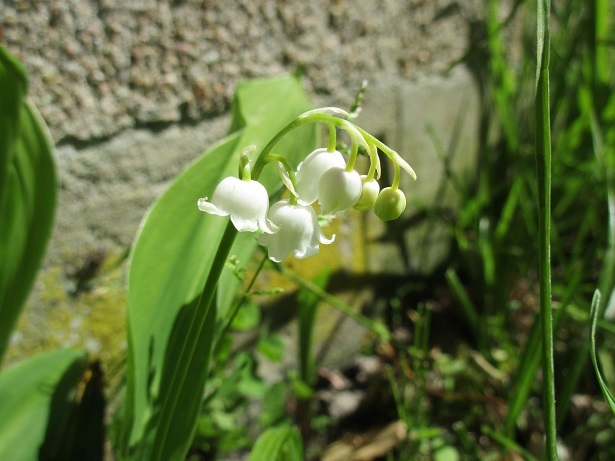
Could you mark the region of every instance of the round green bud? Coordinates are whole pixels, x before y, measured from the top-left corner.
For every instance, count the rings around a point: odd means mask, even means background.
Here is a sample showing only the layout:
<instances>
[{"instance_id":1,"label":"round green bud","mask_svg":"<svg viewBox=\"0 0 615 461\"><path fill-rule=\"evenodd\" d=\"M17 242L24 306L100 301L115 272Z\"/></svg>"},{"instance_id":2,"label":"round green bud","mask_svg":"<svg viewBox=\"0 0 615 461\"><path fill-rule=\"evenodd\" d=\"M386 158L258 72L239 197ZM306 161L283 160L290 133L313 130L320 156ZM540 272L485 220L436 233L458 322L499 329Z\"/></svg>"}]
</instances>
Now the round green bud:
<instances>
[{"instance_id":1,"label":"round green bud","mask_svg":"<svg viewBox=\"0 0 615 461\"><path fill-rule=\"evenodd\" d=\"M361 211L369 210L372 207L378 196L380 189L378 182L373 178L368 181L366 175L361 175L362 191L358 202L354 205L354 209Z\"/></svg>"},{"instance_id":2,"label":"round green bud","mask_svg":"<svg viewBox=\"0 0 615 461\"><path fill-rule=\"evenodd\" d=\"M402 191L396 188L387 187L382 190L378 196L374 204L374 211L377 216L384 221L394 220L400 217L406 207L406 198Z\"/></svg>"}]
</instances>

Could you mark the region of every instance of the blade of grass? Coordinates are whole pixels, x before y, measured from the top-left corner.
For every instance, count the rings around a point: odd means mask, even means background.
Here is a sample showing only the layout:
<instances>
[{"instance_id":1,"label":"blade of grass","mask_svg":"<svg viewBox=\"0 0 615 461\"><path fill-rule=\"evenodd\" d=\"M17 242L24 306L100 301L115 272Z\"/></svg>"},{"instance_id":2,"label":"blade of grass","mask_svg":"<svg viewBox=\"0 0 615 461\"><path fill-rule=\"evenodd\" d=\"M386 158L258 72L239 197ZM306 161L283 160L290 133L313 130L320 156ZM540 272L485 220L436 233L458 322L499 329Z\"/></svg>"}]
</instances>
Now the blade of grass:
<instances>
[{"instance_id":1,"label":"blade of grass","mask_svg":"<svg viewBox=\"0 0 615 461\"><path fill-rule=\"evenodd\" d=\"M482 426L481 430L484 434L490 437L504 448L511 451L516 452L522 455L526 461L537 461L539 460L513 440L498 432L497 432L486 426Z\"/></svg>"},{"instance_id":2,"label":"blade of grass","mask_svg":"<svg viewBox=\"0 0 615 461\"><path fill-rule=\"evenodd\" d=\"M311 386L315 378L314 359L312 352L313 346L313 334L316 321L316 317L317 309L320 298L310 290L303 288L298 292L299 314L299 353L300 375L301 380ZM329 280L331 273L330 268L323 271L312 281L315 285L324 290Z\"/></svg>"},{"instance_id":3,"label":"blade of grass","mask_svg":"<svg viewBox=\"0 0 615 461\"><path fill-rule=\"evenodd\" d=\"M536 73L537 77L536 96L536 164L538 192L539 254L540 312L540 317L542 344L543 404L543 416L545 432L545 459L558 460L556 445L557 438L556 430L554 360L553 353L553 324L551 302L551 262L550 255L551 213L551 152L549 86L550 32L550 0L537 0L537 60Z\"/></svg>"},{"instance_id":4,"label":"blade of grass","mask_svg":"<svg viewBox=\"0 0 615 461\"><path fill-rule=\"evenodd\" d=\"M579 99L582 110L582 115L588 119L592 138L592 147L599 167L598 171L603 172L606 191L608 216L607 231L607 248L604 254L599 283L599 290L604 293L611 293L615 277L615 180L612 173L613 169L609 168L608 151L609 147L605 144L600 121L596 109L597 99L599 98L596 82L583 87ZM562 424L570 402L570 397L575 390L587 362L590 345L586 340L576 353L573 361L574 365L563 390L558 408L558 427ZM605 7L600 0L595 0L593 6L595 13L592 18L592 28L595 35L592 41L592 54L594 61L607 58L598 52L599 30L604 30L603 19L597 16L599 11L604 11ZM597 309L600 314L606 309L606 297L598 304ZM593 65L597 67L593 78L598 79L597 73L599 68L598 63L594 62Z\"/></svg>"},{"instance_id":5,"label":"blade of grass","mask_svg":"<svg viewBox=\"0 0 615 461\"><path fill-rule=\"evenodd\" d=\"M595 0L594 5L594 15L595 25L594 29L595 43L594 75L597 82L605 84L609 83L612 69L609 64L609 51L606 44L606 41L609 35L609 27L610 10L611 6L608 0Z\"/></svg>"},{"instance_id":6,"label":"blade of grass","mask_svg":"<svg viewBox=\"0 0 615 461\"><path fill-rule=\"evenodd\" d=\"M272 263L273 267L282 274L290 279L301 287L310 291L333 307L363 326L383 341L390 341L392 336L386 326L381 322L375 321L356 311L352 308L333 295L324 290L312 281L306 280L301 277L283 265L276 263Z\"/></svg>"},{"instance_id":7,"label":"blade of grass","mask_svg":"<svg viewBox=\"0 0 615 461\"><path fill-rule=\"evenodd\" d=\"M480 333L479 317L476 309L463 285L459 279L455 270L450 267L446 272L445 276L449 285L457 297L468 324L473 334L478 341L481 338Z\"/></svg>"},{"instance_id":8,"label":"blade of grass","mask_svg":"<svg viewBox=\"0 0 615 461\"><path fill-rule=\"evenodd\" d=\"M249 299L251 291L267 259L267 258L264 254L258 266L252 275L243 293L235 302L230 311L230 314L217 338L223 338L227 335L234 320L243 304ZM216 356L222 346L223 341L217 341L213 356Z\"/></svg>"},{"instance_id":9,"label":"blade of grass","mask_svg":"<svg viewBox=\"0 0 615 461\"><path fill-rule=\"evenodd\" d=\"M510 103L515 90L515 80L507 61L501 32L503 23L500 22L498 11L500 2L497 0L489 0L487 7L487 15L488 41L490 64L494 81L494 99L506 142L511 152L517 152L519 144L519 137L517 131L517 127L510 109L514 105Z\"/></svg>"},{"instance_id":10,"label":"blade of grass","mask_svg":"<svg viewBox=\"0 0 615 461\"><path fill-rule=\"evenodd\" d=\"M612 412L615 413L615 398L609 389L607 384L603 378L597 362L596 351L596 341L595 339L597 323L599 315L600 298L600 294L599 290L596 290L592 301L590 320L590 352L597 379L604 396Z\"/></svg>"},{"instance_id":11,"label":"blade of grass","mask_svg":"<svg viewBox=\"0 0 615 461\"><path fill-rule=\"evenodd\" d=\"M423 410L426 397L428 366L426 360L429 353L429 338L431 319L431 310L423 303L419 303L416 312L414 336L414 343L412 347L407 350L412 360L410 364L404 360L399 361L405 378L411 376L410 370L414 376L415 388L415 394L411 401L410 413L414 416L415 421L415 427L425 427L429 426L428 414Z\"/></svg>"},{"instance_id":12,"label":"blade of grass","mask_svg":"<svg viewBox=\"0 0 615 461\"><path fill-rule=\"evenodd\" d=\"M298 315L299 331L298 346L299 376L300 380L311 388L314 384L316 379L316 368L313 344L314 329L316 325L316 316L320 298L308 289L302 288L299 292L297 296L299 306ZM303 440L308 440L311 433L312 417L312 400L313 392L310 392L310 396L306 398L299 398L297 404L297 418L299 422L299 427ZM331 273L331 269L325 269L316 276L312 281L315 285L324 290L330 278Z\"/></svg>"},{"instance_id":13,"label":"blade of grass","mask_svg":"<svg viewBox=\"0 0 615 461\"><path fill-rule=\"evenodd\" d=\"M508 438L514 438L516 422L528 399L531 391L536 379L536 372L540 363L541 353L540 336L541 332L539 323L534 323L533 327L523 353L517 376L515 379L515 386L508 403L508 411L504 425L504 432ZM562 317L568 311L567 307L578 290L583 279L583 275L584 271L581 269L575 273L561 299L561 307L556 313L553 323L556 330Z\"/></svg>"},{"instance_id":14,"label":"blade of grass","mask_svg":"<svg viewBox=\"0 0 615 461\"><path fill-rule=\"evenodd\" d=\"M599 284L601 291L605 293L610 293L613 287L615 276L615 177L613 177L613 168L609 164L613 159L607 159L608 154L606 149L610 148L603 143L603 137L597 115L593 107L589 111L590 123L594 152L600 168L605 173L604 181L606 186L608 214L608 226L607 249L605 253ZM601 313L606 307L606 298L599 306Z\"/></svg>"},{"instance_id":15,"label":"blade of grass","mask_svg":"<svg viewBox=\"0 0 615 461\"><path fill-rule=\"evenodd\" d=\"M471 439L470 435L470 431L463 421L458 421L453 424L452 428L460 442L462 447L464 451L464 455L468 461L480 461L481 458L477 448L477 445L475 441Z\"/></svg>"},{"instance_id":16,"label":"blade of grass","mask_svg":"<svg viewBox=\"0 0 615 461\"><path fill-rule=\"evenodd\" d=\"M502 242L502 241L509 231L517 210L518 205L521 198L521 194L523 186L523 178L518 176L514 181L511 187L497 224L494 235L497 242Z\"/></svg>"}]
</instances>

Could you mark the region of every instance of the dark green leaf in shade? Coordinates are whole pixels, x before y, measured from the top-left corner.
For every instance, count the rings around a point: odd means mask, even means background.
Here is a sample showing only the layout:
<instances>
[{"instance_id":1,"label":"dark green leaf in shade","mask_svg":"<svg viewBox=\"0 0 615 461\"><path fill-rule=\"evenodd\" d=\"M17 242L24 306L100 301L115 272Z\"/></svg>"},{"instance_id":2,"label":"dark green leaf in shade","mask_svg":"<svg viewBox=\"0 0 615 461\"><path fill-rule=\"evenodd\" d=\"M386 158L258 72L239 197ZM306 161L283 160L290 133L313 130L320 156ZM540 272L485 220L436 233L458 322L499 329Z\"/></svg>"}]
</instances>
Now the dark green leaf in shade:
<instances>
[{"instance_id":1,"label":"dark green leaf in shade","mask_svg":"<svg viewBox=\"0 0 615 461\"><path fill-rule=\"evenodd\" d=\"M45 250L51 231L56 203L56 177L51 145L46 127L33 106L25 101L27 81L21 65L0 45L0 360L5 350L12 330L31 289Z\"/></svg>"},{"instance_id":2,"label":"dark green leaf in shade","mask_svg":"<svg viewBox=\"0 0 615 461\"><path fill-rule=\"evenodd\" d=\"M105 430L105 404L103 374L100 362L96 361L88 366L84 373L77 390L71 394L75 397L69 402L62 393L52 402L50 422L48 426L44 443L40 451L39 461L61 461L68 460L91 461L100 461L104 460ZM72 385L70 380L74 377L65 375L66 384L57 386L59 390Z\"/></svg>"},{"instance_id":3,"label":"dark green leaf in shade","mask_svg":"<svg viewBox=\"0 0 615 461\"><path fill-rule=\"evenodd\" d=\"M30 461L38 459L60 459L42 447L50 448L58 444L51 437L66 437L74 405L71 399L87 365L86 357L83 352L71 349L64 349L45 353L23 361L3 371L0 375L0 459L15 461ZM77 458L86 460L91 458Z\"/></svg>"}]
</instances>

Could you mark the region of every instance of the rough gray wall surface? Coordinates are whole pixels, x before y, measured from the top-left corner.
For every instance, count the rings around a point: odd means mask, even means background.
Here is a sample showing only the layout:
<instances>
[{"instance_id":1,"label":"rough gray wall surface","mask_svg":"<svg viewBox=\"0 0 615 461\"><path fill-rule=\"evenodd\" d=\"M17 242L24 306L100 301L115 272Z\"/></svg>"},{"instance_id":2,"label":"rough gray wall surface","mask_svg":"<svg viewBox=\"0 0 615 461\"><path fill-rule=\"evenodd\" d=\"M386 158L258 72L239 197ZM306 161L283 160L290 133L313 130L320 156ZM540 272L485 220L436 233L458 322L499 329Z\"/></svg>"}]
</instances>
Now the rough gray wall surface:
<instances>
[{"instance_id":1,"label":"rough gray wall surface","mask_svg":"<svg viewBox=\"0 0 615 461\"><path fill-rule=\"evenodd\" d=\"M58 172L61 186L58 199L58 209L52 242L47 259L47 264L63 264L68 273L78 269L74 264L82 264L81 259L94 249L128 248L134 236L137 226L148 208L175 176L179 173L199 154L215 143L225 135L230 121L228 117L218 117L205 123L192 126L171 126L159 132L142 129L128 129L108 140L82 149L69 145L59 147L57 151ZM71 257L71 247L76 258Z\"/></svg>"},{"instance_id":2,"label":"rough gray wall surface","mask_svg":"<svg viewBox=\"0 0 615 461\"><path fill-rule=\"evenodd\" d=\"M291 0L196 1L116 0L4 0L0 5L0 24L3 44L24 63L30 74L32 96L50 127L55 141L88 140L108 137L128 127L196 120L226 111L237 82L248 78L304 69L308 89L318 94L347 99L363 79L375 80L392 75L413 78L444 71L467 51L469 37L468 24L477 12L470 1L438 0L363 0L359 1Z\"/></svg>"}]
</instances>

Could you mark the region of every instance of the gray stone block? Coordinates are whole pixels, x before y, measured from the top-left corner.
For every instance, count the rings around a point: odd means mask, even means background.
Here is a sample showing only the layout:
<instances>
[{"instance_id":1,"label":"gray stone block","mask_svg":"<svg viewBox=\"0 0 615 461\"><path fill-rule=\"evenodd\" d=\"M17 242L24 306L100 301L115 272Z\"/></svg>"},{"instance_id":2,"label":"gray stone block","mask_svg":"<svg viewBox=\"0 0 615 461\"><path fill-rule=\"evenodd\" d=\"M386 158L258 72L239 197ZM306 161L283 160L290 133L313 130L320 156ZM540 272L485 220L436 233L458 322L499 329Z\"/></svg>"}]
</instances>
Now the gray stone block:
<instances>
[{"instance_id":1,"label":"gray stone block","mask_svg":"<svg viewBox=\"0 0 615 461\"><path fill-rule=\"evenodd\" d=\"M464 67L458 67L447 76L434 76L418 84L401 79L392 79L378 82L368 89L363 110L357 122L372 133L381 135L385 142L407 160L417 173L419 179L415 182L402 172L401 188L407 196L408 204L406 211L399 220L384 224L371 213L367 223L367 236L369 248L368 272L392 271L396 273L415 272L426 274L433 270L443 259L448 251L449 234L443 224L426 217L418 219L423 209L431 207L458 209L460 198L448 180L448 172L461 180L471 174L477 158L480 112L478 90L469 72ZM392 180L392 168L385 165L386 157L382 156L384 174L380 183L382 188L387 187L386 178ZM386 239L386 234L393 235L394 239ZM385 243L377 243L384 239Z\"/></svg>"}]
</instances>

